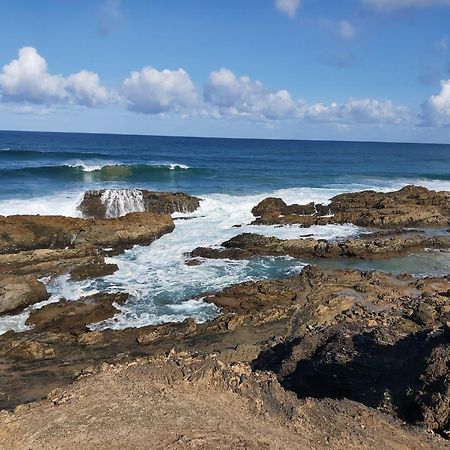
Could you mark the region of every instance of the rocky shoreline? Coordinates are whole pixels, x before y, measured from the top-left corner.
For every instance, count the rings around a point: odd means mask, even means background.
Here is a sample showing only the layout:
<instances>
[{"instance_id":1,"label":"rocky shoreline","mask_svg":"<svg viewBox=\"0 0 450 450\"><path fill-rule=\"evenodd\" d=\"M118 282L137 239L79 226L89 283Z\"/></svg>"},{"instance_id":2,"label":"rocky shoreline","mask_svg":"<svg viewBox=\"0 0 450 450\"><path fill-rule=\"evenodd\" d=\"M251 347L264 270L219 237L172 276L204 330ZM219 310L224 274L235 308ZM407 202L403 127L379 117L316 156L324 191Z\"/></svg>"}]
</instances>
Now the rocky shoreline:
<instances>
[{"instance_id":1,"label":"rocky shoreline","mask_svg":"<svg viewBox=\"0 0 450 450\"><path fill-rule=\"evenodd\" d=\"M341 448L412 448L450 448L450 280L450 276L419 278L413 276L351 270L335 270L309 265L299 274L282 280L262 280L231 286L217 293L204 293L201 298L222 310L218 318L198 325L192 318L181 322L121 330L91 331L87 325L116 315L116 306L127 301L127 295L103 293L70 302L63 300L32 311L27 323L34 327L22 333L8 332L0 337L0 407L16 411L0 413L0 444L8 447L15 432L22 436L22 445L80 445L97 432L79 417L73 421L91 430L85 436L67 440L40 430L38 416L53 421L57 410L69 418L80 407L87 408L108 427L114 419L107 411L92 412L96 403L86 404L86 395L94 396L104 405L107 386L112 386L116 401L128 406L136 392L119 390L122 377L139 386L145 373L151 400L157 403L162 392L172 392L178 403L185 401L211 412L217 423L227 422L227 401L240 403L241 423L253 428L274 422L273 443L298 442L290 448ZM266 225L351 223L368 228L360 238L341 241L327 241L308 238L286 240L254 234L241 234L223 243L221 248L197 248L187 255L187 264L201 264L205 258L246 259L268 256L290 256L296 258L353 258L368 259L389 258L429 249L450 250L450 194L409 186L390 194L366 192L338 195L327 205L287 205L279 199L265 199L253 209L256 225ZM15 312L49 297L38 277L67 273L74 279L103 276L117 269L104 261L105 255L119 253L133 245L146 245L175 228L166 203L152 207L149 199L147 210L115 218L78 219L38 216L0 217L0 313ZM246 442L245 448L271 448L269 440L238 432L231 419L228 431L230 442ZM146 197L177 205L178 211L194 211L199 199L182 194L156 196L148 193ZM182 448L196 433L188 427L187 440L168 448ZM88 193L85 199L94 205L103 194ZM207 393L208 405L200 402L202 389ZM27 408L16 406L49 397ZM189 385L192 396L181 386Z\"/></svg>"}]
</instances>

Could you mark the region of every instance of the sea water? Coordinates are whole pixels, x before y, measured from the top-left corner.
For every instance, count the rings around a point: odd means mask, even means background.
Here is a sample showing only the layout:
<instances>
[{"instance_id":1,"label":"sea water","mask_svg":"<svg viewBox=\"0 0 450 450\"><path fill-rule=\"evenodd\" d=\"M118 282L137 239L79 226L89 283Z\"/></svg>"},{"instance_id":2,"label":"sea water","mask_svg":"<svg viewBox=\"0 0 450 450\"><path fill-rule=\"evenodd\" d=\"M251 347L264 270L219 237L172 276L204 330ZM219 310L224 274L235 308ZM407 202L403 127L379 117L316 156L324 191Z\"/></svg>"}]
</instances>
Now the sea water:
<instances>
[{"instance_id":1,"label":"sea water","mask_svg":"<svg viewBox=\"0 0 450 450\"><path fill-rule=\"evenodd\" d=\"M351 224L316 226L306 229L295 226L251 226L251 209L264 197L273 196L282 198L288 203L328 202L334 195L366 189L390 191L408 184L422 185L436 190L450 190L450 146L444 145L293 141L186 138L87 134L0 132L0 214L57 214L79 216L78 205L85 191L92 189L106 189L102 199L111 218L144 208L139 188L163 191L183 191L202 198L199 210L189 214L174 213L176 229L146 247L135 247L116 257L107 259L120 267L116 273L94 280L72 282L65 276L44 280L51 295L49 303L65 298L71 301L100 291L129 292L129 300L114 318L92 325L92 329L118 329L194 318L200 323L220 314L216 307L201 300L202 296L239 282L269 278L283 278L299 272L309 262L288 258L261 258L247 261L207 260L197 266L186 266L186 254L199 246L218 246L227 239L246 231L284 238L299 238L311 235L316 238L339 240L357 236L365 231ZM408 272L420 275L448 273L450 262L449 253L430 253L380 262L329 262L330 266L352 265L365 270L374 268L394 272ZM10 329L25 330L29 309L20 314L0 318L0 334Z\"/></svg>"}]
</instances>

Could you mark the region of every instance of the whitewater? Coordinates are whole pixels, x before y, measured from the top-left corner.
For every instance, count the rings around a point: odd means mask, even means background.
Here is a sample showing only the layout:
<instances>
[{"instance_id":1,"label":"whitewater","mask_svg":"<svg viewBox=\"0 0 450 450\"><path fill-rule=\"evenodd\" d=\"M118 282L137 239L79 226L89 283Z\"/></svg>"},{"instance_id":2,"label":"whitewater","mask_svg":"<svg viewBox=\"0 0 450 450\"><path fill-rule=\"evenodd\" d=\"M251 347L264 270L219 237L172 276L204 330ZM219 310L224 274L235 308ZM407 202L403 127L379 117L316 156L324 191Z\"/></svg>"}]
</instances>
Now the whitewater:
<instances>
[{"instance_id":1,"label":"whitewater","mask_svg":"<svg viewBox=\"0 0 450 450\"><path fill-rule=\"evenodd\" d=\"M187 214L174 213L175 231L162 237L147 247L136 246L117 257L107 258L107 262L118 264L119 270L113 274L102 278L77 282L69 281L67 274L53 279L43 279L51 296L47 301L33 305L18 315L0 317L0 335L8 330L23 331L29 328L25 324L31 310L62 299L74 300L103 291L129 293L129 299L125 305L116 305L119 311L115 317L90 326L91 330L116 329L139 327L166 322L178 322L192 316L200 323L215 317L221 312L213 305L202 301L200 295L211 292L215 292L233 284L260 279L285 277L299 272L307 263L288 257L268 257L242 261L220 260L205 260L199 265L186 265L187 254L198 246L213 247L241 233L252 232L285 239L313 237L317 239L341 240L357 236L365 231L352 224L316 226L307 229L296 226L253 226L249 224L254 218L250 210L263 199L270 196L282 198L286 203L307 203L312 202L327 203L331 197L343 192L358 191L359 185L343 188L301 188L283 189L254 195L236 196L217 193L202 196L200 206L195 212ZM84 192L67 192L45 198L30 200L9 200L0 202L0 214L6 215L19 211L25 214L59 214L76 217L80 216L78 205ZM144 210L142 193L135 189L109 189L104 192L102 200L106 207L108 217L117 217L127 213ZM372 186L376 190L390 191L401 187L406 183L396 182L389 186ZM428 187L432 187L434 182L421 181Z\"/></svg>"},{"instance_id":2,"label":"whitewater","mask_svg":"<svg viewBox=\"0 0 450 450\"><path fill-rule=\"evenodd\" d=\"M137 327L192 317L201 322L221 314L215 306L202 301L202 296L233 284L251 280L286 277L299 272L308 262L289 258L260 258L247 261L207 260L198 265L186 266L187 254L199 246L217 246L239 233L252 232L283 238L301 238L307 235L320 239L345 239L359 235L363 230L352 225L330 225L307 228L248 225L253 219L251 209L265 197L281 197L287 203L327 202L337 194L362 190L393 191L411 183L437 190L450 190L450 147L445 145L304 141L284 141L82 134L0 132L0 215L27 214L81 216L77 207L86 191L102 189L108 217L115 217L143 209L141 189L157 191L185 192L202 198L198 211L188 214L174 214L175 229L146 247L137 246L107 261L119 265L119 270L110 276L75 283L64 276L43 280L51 297L46 303L64 299L73 300L101 291L130 293L126 305L116 305L120 313L107 321L91 325L92 329ZM420 275L450 272L449 253L430 253L381 262L346 261L347 266L396 272L404 271ZM0 333L10 330L24 330L30 308L17 315L0 317ZM326 261L328 265L338 265L344 262Z\"/></svg>"}]
</instances>

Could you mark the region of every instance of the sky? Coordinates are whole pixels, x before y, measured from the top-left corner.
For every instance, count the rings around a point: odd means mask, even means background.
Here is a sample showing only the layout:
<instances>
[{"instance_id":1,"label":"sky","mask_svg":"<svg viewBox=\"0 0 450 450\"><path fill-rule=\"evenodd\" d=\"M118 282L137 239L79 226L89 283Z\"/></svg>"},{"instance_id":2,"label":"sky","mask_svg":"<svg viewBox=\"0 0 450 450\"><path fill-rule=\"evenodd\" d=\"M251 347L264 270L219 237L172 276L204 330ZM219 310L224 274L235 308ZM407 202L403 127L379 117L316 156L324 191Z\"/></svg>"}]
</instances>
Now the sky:
<instances>
[{"instance_id":1,"label":"sky","mask_svg":"<svg viewBox=\"0 0 450 450\"><path fill-rule=\"evenodd\" d=\"M22 130L293 139L357 140L450 143L450 0L65 0L0 0L0 129Z\"/></svg>"}]
</instances>

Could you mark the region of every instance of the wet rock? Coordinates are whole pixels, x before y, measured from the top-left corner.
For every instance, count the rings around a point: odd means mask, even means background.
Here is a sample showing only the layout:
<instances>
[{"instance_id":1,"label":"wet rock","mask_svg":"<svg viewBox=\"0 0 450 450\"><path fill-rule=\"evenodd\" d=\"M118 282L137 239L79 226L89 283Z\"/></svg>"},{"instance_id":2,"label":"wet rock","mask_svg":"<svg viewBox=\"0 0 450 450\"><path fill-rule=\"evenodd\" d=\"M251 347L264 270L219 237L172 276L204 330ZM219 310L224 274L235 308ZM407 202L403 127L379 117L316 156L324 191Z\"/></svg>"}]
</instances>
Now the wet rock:
<instances>
[{"instance_id":1,"label":"wet rock","mask_svg":"<svg viewBox=\"0 0 450 450\"><path fill-rule=\"evenodd\" d=\"M410 227L446 227L450 222L450 200L448 192L438 192L415 186L407 186L398 191L387 193L381 193L373 191L365 191L339 195L331 199L330 204L325 206L321 204L295 205L287 205L280 199L269 198L262 201L252 211L257 218L253 224L297 224L307 227L313 225L323 225L333 223L341 224L352 223L359 226L383 228Z\"/></svg>"},{"instance_id":2,"label":"wet rock","mask_svg":"<svg viewBox=\"0 0 450 450\"><path fill-rule=\"evenodd\" d=\"M81 334L87 331L87 325L113 317L119 311L114 307L114 303L123 304L128 298L127 294L98 293L91 296L82 298L76 301L70 301L62 300L58 302L47 305L40 309L32 311L26 323L28 325L33 325L33 331L37 332L67 333Z\"/></svg>"},{"instance_id":3,"label":"wet rock","mask_svg":"<svg viewBox=\"0 0 450 450\"><path fill-rule=\"evenodd\" d=\"M290 256L296 258L334 258L343 257L367 259L385 258L404 255L414 251L418 251L426 248L445 249L450 248L450 236L427 237L421 234L417 235L408 234L382 238L370 239L370 237L358 239L352 239L342 242L312 239L312 238L283 240L275 237L268 237L251 233L243 233L221 244L225 248L208 248L200 247L193 250L189 256L217 259L247 259L260 256Z\"/></svg>"},{"instance_id":4,"label":"wet rock","mask_svg":"<svg viewBox=\"0 0 450 450\"><path fill-rule=\"evenodd\" d=\"M15 253L22 251L41 249L63 249L86 245L98 248L107 247L129 248L133 245L148 245L156 239L166 233L171 232L174 228L173 219L168 215L158 215L150 213L131 213L116 219L91 220L59 216L0 216L0 254Z\"/></svg>"},{"instance_id":5,"label":"wet rock","mask_svg":"<svg viewBox=\"0 0 450 450\"><path fill-rule=\"evenodd\" d=\"M36 276L28 275L21 276L11 275L0 275L0 314L15 312L32 304L47 300L49 296L44 284L37 280Z\"/></svg>"},{"instance_id":6,"label":"wet rock","mask_svg":"<svg viewBox=\"0 0 450 450\"><path fill-rule=\"evenodd\" d=\"M88 278L96 278L105 276L110 275L117 271L120 268L115 264L110 264L94 262L89 262L89 263L77 266L69 272L71 279L77 281L82 280Z\"/></svg>"},{"instance_id":7,"label":"wet rock","mask_svg":"<svg viewBox=\"0 0 450 450\"><path fill-rule=\"evenodd\" d=\"M115 203L126 202L131 202L142 211L158 214L171 214L175 212L189 213L194 211L199 207L200 199L182 192L158 192L136 189L111 189L107 190L92 190L85 193L83 199L78 208L86 218L93 218L98 219L105 218L118 217L122 212L120 205Z\"/></svg>"}]
</instances>

